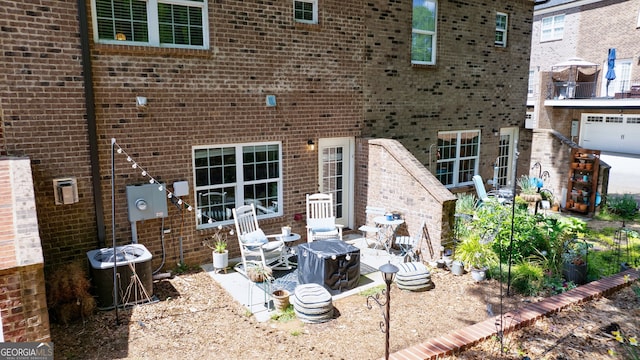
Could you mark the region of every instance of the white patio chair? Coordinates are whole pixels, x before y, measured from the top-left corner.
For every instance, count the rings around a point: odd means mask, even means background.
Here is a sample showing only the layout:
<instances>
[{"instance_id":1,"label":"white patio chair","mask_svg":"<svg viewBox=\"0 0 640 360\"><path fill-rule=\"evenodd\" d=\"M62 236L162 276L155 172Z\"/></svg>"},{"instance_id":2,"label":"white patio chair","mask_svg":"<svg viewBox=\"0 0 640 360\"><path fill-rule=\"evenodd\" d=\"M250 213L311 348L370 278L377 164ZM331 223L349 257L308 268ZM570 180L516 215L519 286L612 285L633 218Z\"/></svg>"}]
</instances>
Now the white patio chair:
<instances>
[{"instance_id":1,"label":"white patio chair","mask_svg":"<svg viewBox=\"0 0 640 360\"><path fill-rule=\"evenodd\" d=\"M362 232L364 240L367 246L374 245L376 249L378 246L382 245L380 241L379 235L380 231L380 227L375 224L370 216L374 217L379 216L384 216L386 213L386 209L379 207L367 206L365 210L366 216L366 224L359 227L358 230Z\"/></svg>"},{"instance_id":2,"label":"white patio chair","mask_svg":"<svg viewBox=\"0 0 640 360\"><path fill-rule=\"evenodd\" d=\"M306 199L307 225L307 241L312 242L316 240L337 239L342 240L342 231L343 225L336 223L336 219L334 213L333 198L332 194L326 194L318 193L316 194L307 195Z\"/></svg>"},{"instance_id":3,"label":"white patio chair","mask_svg":"<svg viewBox=\"0 0 640 360\"><path fill-rule=\"evenodd\" d=\"M282 240L269 240L269 238L278 238L281 234L267 235L259 228L254 204L240 206L232 210L237 235L241 252L242 266L241 270L236 265L236 271L246 274L247 262L259 263L266 267L270 267L275 270L287 270L286 259L287 254L285 244Z\"/></svg>"},{"instance_id":4,"label":"white patio chair","mask_svg":"<svg viewBox=\"0 0 640 360\"><path fill-rule=\"evenodd\" d=\"M480 175L474 175L472 179L473 179L474 186L477 194L479 205L492 201L496 201L500 204L504 204L507 199L500 197L498 191L493 191L487 192L485 188L484 181Z\"/></svg>"}]
</instances>

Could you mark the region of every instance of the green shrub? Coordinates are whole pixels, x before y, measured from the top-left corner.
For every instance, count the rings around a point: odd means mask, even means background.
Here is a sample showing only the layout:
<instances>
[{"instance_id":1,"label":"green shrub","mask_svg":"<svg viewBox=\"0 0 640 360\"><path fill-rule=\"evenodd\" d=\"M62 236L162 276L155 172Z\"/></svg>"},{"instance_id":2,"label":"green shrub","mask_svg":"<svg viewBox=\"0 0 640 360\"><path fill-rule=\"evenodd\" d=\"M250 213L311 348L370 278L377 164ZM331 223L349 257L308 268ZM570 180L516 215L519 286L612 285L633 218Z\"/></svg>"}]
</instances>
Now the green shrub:
<instances>
[{"instance_id":1,"label":"green shrub","mask_svg":"<svg viewBox=\"0 0 640 360\"><path fill-rule=\"evenodd\" d=\"M470 193L462 193L457 195L456 207L455 212L458 214L470 214L468 215L474 214L477 201L476 196Z\"/></svg>"},{"instance_id":2,"label":"green shrub","mask_svg":"<svg viewBox=\"0 0 640 360\"><path fill-rule=\"evenodd\" d=\"M607 196L607 207L608 211L612 213L620 216L624 219L632 219L636 216L638 209L638 204L633 196L629 194L625 194L621 196L617 195Z\"/></svg>"},{"instance_id":3,"label":"green shrub","mask_svg":"<svg viewBox=\"0 0 640 360\"><path fill-rule=\"evenodd\" d=\"M525 261L518 264L512 268L512 285L515 290L524 295L530 296L538 294L542 288L544 276L544 271L542 267L531 262Z\"/></svg>"}]
</instances>

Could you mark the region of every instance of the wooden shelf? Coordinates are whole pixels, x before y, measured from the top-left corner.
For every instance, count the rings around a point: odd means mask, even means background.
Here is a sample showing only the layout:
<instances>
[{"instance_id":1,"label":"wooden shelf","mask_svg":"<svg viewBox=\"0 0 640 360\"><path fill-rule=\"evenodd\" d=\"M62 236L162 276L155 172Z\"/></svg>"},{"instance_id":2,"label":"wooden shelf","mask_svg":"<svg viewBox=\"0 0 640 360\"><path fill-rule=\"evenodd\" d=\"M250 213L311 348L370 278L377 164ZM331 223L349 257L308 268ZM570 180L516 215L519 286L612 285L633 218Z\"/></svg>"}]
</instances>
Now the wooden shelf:
<instances>
[{"instance_id":1,"label":"wooden shelf","mask_svg":"<svg viewBox=\"0 0 640 360\"><path fill-rule=\"evenodd\" d=\"M568 184L565 210L582 213L592 213L595 209L595 200L597 189L598 174L600 155L600 151L580 148L576 148L571 150L571 163L568 178ZM586 191L586 196L583 192Z\"/></svg>"}]
</instances>

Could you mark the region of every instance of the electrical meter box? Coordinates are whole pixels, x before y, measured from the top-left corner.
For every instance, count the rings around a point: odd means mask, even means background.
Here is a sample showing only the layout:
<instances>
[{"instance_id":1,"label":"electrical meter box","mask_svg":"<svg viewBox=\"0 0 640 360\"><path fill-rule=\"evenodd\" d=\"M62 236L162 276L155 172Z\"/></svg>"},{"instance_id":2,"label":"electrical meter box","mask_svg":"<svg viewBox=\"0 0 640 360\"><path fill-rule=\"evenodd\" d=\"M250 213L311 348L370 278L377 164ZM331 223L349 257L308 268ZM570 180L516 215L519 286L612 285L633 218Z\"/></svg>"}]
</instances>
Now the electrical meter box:
<instances>
[{"instance_id":1,"label":"electrical meter box","mask_svg":"<svg viewBox=\"0 0 640 360\"><path fill-rule=\"evenodd\" d=\"M153 183L155 184L128 185L126 189L127 197L127 204L129 221L133 222L158 218L163 218L167 216L167 197L165 194L165 184Z\"/></svg>"}]
</instances>

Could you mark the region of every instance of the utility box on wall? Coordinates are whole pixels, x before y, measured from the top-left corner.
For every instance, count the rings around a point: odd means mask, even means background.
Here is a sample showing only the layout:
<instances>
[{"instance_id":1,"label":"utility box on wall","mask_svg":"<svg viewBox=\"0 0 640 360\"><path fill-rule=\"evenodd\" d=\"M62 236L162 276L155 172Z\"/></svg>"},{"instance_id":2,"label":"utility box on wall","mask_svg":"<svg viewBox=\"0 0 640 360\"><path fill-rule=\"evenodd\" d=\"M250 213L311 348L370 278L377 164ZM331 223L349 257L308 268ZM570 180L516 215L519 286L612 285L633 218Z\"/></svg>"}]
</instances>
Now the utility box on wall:
<instances>
[{"instance_id":1,"label":"utility box on wall","mask_svg":"<svg viewBox=\"0 0 640 360\"><path fill-rule=\"evenodd\" d=\"M63 205L76 203L79 201L78 197L77 182L75 176L70 178L63 178L53 179L54 196L54 200L56 205Z\"/></svg>"},{"instance_id":2,"label":"utility box on wall","mask_svg":"<svg viewBox=\"0 0 640 360\"><path fill-rule=\"evenodd\" d=\"M159 189L164 189L164 184L157 184L128 185L126 188L128 213L130 222L132 222L166 217L168 212L167 205L167 198L165 195L165 191Z\"/></svg>"}]
</instances>

